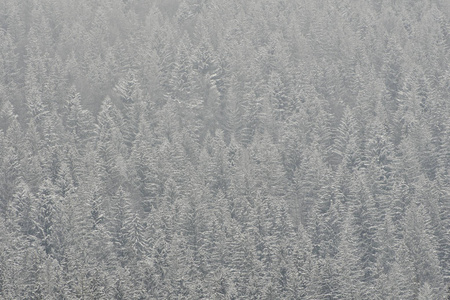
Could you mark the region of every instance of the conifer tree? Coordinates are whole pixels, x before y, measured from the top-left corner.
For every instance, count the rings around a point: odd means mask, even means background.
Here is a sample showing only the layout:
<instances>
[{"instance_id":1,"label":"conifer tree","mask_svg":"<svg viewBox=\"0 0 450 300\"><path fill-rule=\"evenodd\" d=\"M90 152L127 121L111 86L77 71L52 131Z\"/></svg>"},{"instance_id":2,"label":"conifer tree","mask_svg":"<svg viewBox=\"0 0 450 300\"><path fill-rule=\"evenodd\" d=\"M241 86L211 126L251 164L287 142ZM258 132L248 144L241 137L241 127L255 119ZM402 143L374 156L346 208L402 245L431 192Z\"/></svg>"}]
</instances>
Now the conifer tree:
<instances>
[{"instance_id":1,"label":"conifer tree","mask_svg":"<svg viewBox=\"0 0 450 300\"><path fill-rule=\"evenodd\" d=\"M116 195L112 199L112 213L109 226L110 230L111 238L118 258L120 262L123 267L130 262L130 231L133 229L130 222L133 220L132 209L130 200L128 192L124 190L124 188L120 186L117 191Z\"/></svg>"},{"instance_id":2,"label":"conifer tree","mask_svg":"<svg viewBox=\"0 0 450 300\"><path fill-rule=\"evenodd\" d=\"M129 71L124 79L123 79L115 86L115 90L120 97L123 108L123 123L120 129L125 143L130 149L132 145L138 131L139 111L140 105L139 105L142 100L142 93L139 82L136 76L133 72Z\"/></svg>"},{"instance_id":3,"label":"conifer tree","mask_svg":"<svg viewBox=\"0 0 450 300\"><path fill-rule=\"evenodd\" d=\"M353 226L354 218L350 215L345 218L342 228L341 237L335 262L336 264L335 271L337 275L338 287L337 295L336 296L348 299L357 299L364 298L366 293L369 293L366 289L370 289L370 283L366 282L363 290L363 273L360 265L360 261L357 244L354 238Z\"/></svg>"},{"instance_id":4,"label":"conifer tree","mask_svg":"<svg viewBox=\"0 0 450 300\"><path fill-rule=\"evenodd\" d=\"M126 172L124 164L123 151L123 138L120 129L122 123L122 119L119 111L115 107L110 98L106 98L98 115L99 139L97 149L99 157L99 165L103 182L104 182L106 191L104 191L110 195L114 195L119 185L123 183L126 177Z\"/></svg>"},{"instance_id":5,"label":"conifer tree","mask_svg":"<svg viewBox=\"0 0 450 300\"><path fill-rule=\"evenodd\" d=\"M344 111L339 127L337 129L336 137L334 143L332 152L336 158L336 164L343 164L352 171L359 168L362 162L362 154L359 148L361 144L358 138L358 132L357 130L358 126L356 121L351 110L347 107Z\"/></svg>"},{"instance_id":6,"label":"conifer tree","mask_svg":"<svg viewBox=\"0 0 450 300\"><path fill-rule=\"evenodd\" d=\"M18 224L20 232L25 236L32 235L35 231L33 220L33 216L35 212L36 207L33 198L34 198L27 183L22 180L18 183L17 190L14 195L12 200L11 207L13 211L15 216L15 220Z\"/></svg>"},{"instance_id":7,"label":"conifer tree","mask_svg":"<svg viewBox=\"0 0 450 300\"><path fill-rule=\"evenodd\" d=\"M57 215L59 211L58 203L57 203L55 187L49 179L46 179L41 185L36 196L37 205L35 213L33 217L33 222L35 226L36 233L36 237L40 240L40 244L47 255L52 255L54 250L55 242L55 226Z\"/></svg>"},{"instance_id":8,"label":"conifer tree","mask_svg":"<svg viewBox=\"0 0 450 300\"><path fill-rule=\"evenodd\" d=\"M418 295L421 283L425 283L428 282L437 295L442 295L444 291L443 286L443 279L436 250L437 248L432 232L430 230L430 223L429 214L422 205L418 205L414 202L411 203L407 209L404 221L404 241L405 243L414 266L413 278L414 288L413 292L416 296Z\"/></svg>"},{"instance_id":9,"label":"conifer tree","mask_svg":"<svg viewBox=\"0 0 450 300\"><path fill-rule=\"evenodd\" d=\"M95 134L94 120L91 113L87 110L83 109L81 105L81 96L76 90L74 86L72 86L69 91L68 99L65 105L66 112L67 114L65 122L65 126L68 132L75 135L75 141L79 142L83 145L92 140Z\"/></svg>"}]
</instances>

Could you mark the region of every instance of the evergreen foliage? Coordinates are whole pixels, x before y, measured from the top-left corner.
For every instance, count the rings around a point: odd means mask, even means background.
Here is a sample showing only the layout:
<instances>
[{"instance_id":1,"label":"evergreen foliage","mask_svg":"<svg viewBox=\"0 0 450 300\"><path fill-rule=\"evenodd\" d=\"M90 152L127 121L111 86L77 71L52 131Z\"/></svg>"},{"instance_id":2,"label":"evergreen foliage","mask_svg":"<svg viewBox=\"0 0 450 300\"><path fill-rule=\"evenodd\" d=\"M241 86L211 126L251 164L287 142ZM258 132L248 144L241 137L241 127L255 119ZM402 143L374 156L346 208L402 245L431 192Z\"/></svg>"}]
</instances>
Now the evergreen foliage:
<instances>
[{"instance_id":1,"label":"evergreen foliage","mask_svg":"<svg viewBox=\"0 0 450 300\"><path fill-rule=\"evenodd\" d=\"M0 299L450 299L450 58L450 5L441 0L406 1L220 0L145 0L65 1L0 1Z\"/></svg>"}]
</instances>

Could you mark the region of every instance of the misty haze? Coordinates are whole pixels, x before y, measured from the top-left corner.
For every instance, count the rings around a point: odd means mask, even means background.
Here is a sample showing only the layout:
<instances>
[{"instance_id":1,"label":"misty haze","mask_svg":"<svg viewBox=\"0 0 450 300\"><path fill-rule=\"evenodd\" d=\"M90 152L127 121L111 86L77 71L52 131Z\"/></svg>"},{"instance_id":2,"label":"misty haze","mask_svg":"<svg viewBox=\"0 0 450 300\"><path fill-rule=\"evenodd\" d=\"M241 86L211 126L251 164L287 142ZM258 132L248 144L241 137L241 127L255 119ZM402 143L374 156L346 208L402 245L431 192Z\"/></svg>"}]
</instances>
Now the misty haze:
<instances>
[{"instance_id":1,"label":"misty haze","mask_svg":"<svg viewBox=\"0 0 450 300\"><path fill-rule=\"evenodd\" d=\"M0 0L0 300L53 300L256 299L450 300L450 0Z\"/></svg>"}]
</instances>

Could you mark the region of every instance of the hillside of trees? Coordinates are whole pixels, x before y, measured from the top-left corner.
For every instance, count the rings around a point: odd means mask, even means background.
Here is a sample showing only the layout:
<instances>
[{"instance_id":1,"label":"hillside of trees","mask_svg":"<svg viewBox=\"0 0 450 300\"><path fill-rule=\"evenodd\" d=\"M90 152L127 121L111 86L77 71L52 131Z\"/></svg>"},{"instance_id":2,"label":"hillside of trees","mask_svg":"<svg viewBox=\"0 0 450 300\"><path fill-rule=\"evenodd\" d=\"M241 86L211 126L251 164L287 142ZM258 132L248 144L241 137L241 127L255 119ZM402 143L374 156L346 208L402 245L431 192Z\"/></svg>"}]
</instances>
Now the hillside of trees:
<instances>
[{"instance_id":1,"label":"hillside of trees","mask_svg":"<svg viewBox=\"0 0 450 300\"><path fill-rule=\"evenodd\" d=\"M450 299L450 0L205 0L0 0L0 299L416 299L425 300Z\"/></svg>"}]
</instances>

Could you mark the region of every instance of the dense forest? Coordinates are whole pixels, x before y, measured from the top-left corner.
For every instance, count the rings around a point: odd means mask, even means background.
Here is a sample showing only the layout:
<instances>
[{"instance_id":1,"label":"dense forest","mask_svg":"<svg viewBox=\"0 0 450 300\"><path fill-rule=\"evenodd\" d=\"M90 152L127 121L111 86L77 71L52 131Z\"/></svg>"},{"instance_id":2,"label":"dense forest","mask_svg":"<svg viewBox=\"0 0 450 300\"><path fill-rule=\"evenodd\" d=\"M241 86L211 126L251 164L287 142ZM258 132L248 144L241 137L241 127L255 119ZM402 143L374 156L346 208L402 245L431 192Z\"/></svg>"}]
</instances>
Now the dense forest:
<instances>
[{"instance_id":1,"label":"dense forest","mask_svg":"<svg viewBox=\"0 0 450 300\"><path fill-rule=\"evenodd\" d=\"M450 299L450 1L442 0L65 0L0 0L0 299Z\"/></svg>"}]
</instances>

